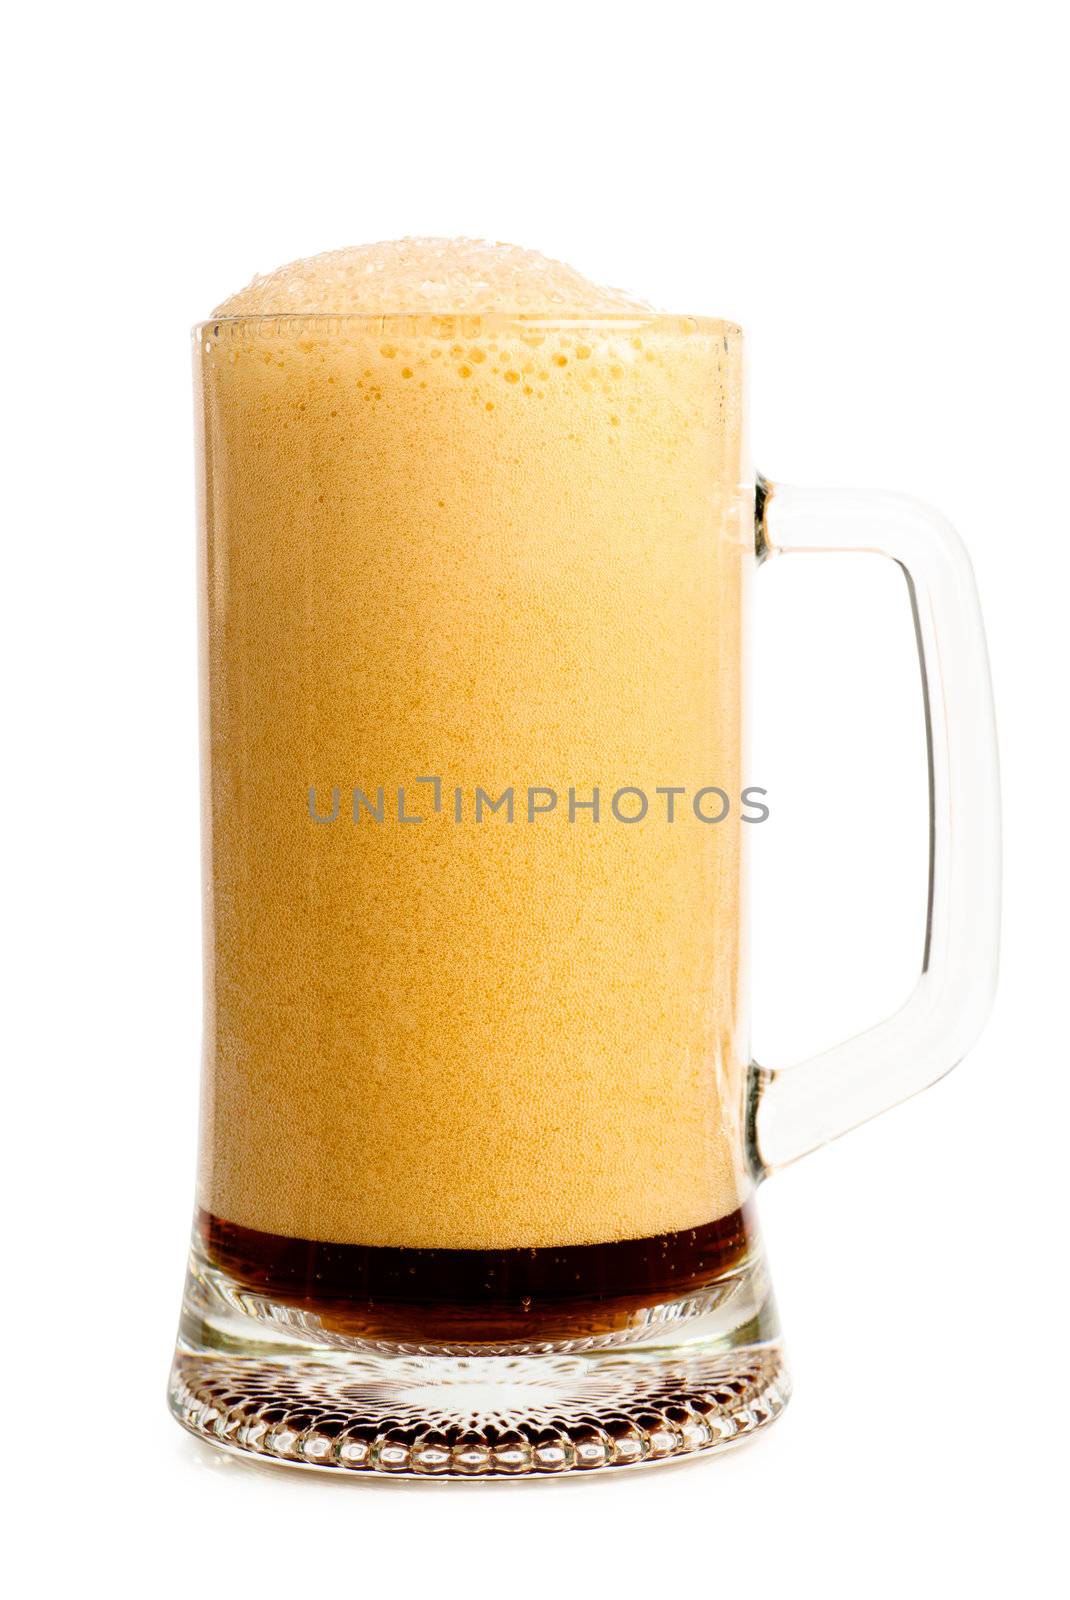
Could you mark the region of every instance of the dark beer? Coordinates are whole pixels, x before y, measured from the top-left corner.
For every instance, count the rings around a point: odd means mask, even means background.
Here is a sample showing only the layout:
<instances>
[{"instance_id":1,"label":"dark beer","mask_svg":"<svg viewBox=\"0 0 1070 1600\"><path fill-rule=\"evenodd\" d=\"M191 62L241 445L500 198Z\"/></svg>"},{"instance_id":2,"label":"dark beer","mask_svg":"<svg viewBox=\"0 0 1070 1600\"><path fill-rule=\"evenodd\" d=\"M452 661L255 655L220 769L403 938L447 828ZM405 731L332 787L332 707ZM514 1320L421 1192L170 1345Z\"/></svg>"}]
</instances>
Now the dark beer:
<instances>
[{"instance_id":1,"label":"dark beer","mask_svg":"<svg viewBox=\"0 0 1070 1600\"><path fill-rule=\"evenodd\" d=\"M202 1211L199 1217L201 1244L207 1259L245 1289L312 1316L328 1331L361 1338L427 1343L537 1342L581 1339L628 1327L643 1311L665 1302L697 1295L744 1260L754 1228L750 1205L701 1228L603 1244L502 1250L424 1249L358 1246L296 1239L232 1225Z\"/></svg>"}]
</instances>

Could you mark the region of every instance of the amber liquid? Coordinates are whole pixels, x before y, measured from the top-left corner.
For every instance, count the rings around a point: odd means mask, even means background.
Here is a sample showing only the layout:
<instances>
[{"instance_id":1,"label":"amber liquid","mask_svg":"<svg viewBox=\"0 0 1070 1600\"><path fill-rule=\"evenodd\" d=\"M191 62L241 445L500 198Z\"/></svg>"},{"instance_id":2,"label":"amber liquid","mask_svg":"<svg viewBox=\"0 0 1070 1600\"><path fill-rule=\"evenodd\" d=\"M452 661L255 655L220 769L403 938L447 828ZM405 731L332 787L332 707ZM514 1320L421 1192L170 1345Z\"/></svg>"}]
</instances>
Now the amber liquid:
<instances>
[{"instance_id":1,"label":"amber liquid","mask_svg":"<svg viewBox=\"0 0 1070 1600\"><path fill-rule=\"evenodd\" d=\"M754 1236L753 1213L748 1205L700 1228L602 1244L501 1250L370 1247L297 1239L240 1227L201 1210L198 1220L202 1248L211 1262L248 1289L315 1316L326 1329L351 1336L402 1341L486 1343L584 1338L624 1328L644 1309L697 1293L741 1263Z\"/></svg>"}]
</instances>

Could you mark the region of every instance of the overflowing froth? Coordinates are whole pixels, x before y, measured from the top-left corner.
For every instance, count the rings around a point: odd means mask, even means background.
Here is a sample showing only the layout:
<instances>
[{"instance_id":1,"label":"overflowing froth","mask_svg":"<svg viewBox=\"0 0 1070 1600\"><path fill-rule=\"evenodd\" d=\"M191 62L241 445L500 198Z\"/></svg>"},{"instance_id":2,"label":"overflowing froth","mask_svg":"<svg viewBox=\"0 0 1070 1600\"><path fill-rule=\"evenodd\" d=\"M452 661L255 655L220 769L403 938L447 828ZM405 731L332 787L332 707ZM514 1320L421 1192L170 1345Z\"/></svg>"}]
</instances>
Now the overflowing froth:
<instances>
[{"instance_id":1,"label":"overflowing froth","mask_svg":"<svg viewBox=\"0 0 1070 1600\"><path fill-rule=\"evenodd\" d=\"M565 264L519 246L482 239L406 238L330 251L292 262L265 276L256 275L248 286L217 306L214 316L447 314L606 315L649 312L650 306L620 290L596 285Z\"/></svg>"}]
</instances>

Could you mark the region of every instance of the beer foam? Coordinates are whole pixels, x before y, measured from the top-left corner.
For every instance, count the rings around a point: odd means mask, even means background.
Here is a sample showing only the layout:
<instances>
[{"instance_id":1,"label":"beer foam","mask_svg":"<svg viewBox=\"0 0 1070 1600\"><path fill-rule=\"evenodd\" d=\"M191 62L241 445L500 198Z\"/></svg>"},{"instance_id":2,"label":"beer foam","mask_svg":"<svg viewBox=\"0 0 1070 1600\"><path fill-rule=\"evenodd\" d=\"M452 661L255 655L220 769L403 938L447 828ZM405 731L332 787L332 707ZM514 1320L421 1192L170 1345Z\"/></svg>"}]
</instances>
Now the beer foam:
<instances>
[{"instance_id":1,"label":"beer foam","mask_svg":"<svg viewBox=\"0 0 1070 1600\"><path fill-rule=\"evenodd\" d=\"M707 827L691 812L623 827L609 807L620 785L663 786L742 788L743 591L753 559L754 490L743 455L740 334L731 324L657 315L531 252L463 241L401 241L301 261L228 301L197 341L203 417L210 880L205 1085L200 1204L220 1219L266 1233L339 1244L461 1250L578 1246L682 1232L734 1213L749 1189L741 1121L747 1065L741 963L742 827ZM553 815L526 820L527 786L546 785L559 796ZM518 810L472 815L476 785L495 799L514 786ZM352 800L356 789L381 802L381 821Z\"/></svg>"},{"instance_id":2,"label":"beer foam","mask_svg":"<svg viewBox=\"0 0 1070 1600\"><path fill-rule=\"evenodd\" d=\"M516 245L484 240L416 237L333 250L290 263L265 276L256 275L248 286L216 307L215 316L228 318L267 315L349 315L476 314L488 312L527 315L617 315L628 312L649 313L650 306L618 289L596 285L565 264Z\"/></svg>"}]
</instances>

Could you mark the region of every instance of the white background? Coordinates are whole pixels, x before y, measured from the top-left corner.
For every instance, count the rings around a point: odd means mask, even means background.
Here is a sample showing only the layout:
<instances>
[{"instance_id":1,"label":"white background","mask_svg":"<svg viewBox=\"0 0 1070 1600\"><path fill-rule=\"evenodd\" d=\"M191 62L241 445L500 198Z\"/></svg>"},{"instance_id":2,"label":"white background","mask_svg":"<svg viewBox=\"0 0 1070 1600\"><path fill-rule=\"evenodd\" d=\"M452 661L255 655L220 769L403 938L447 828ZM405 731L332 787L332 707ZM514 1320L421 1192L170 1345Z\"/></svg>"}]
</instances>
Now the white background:
<instances>
[{"instance_id":1,"label":"white background","mask_svg":"<svg viewBox=\"0 0 1070 1600\"><path fill-rule=\"evenodd\" d=\"M1057 1587L1063 1534L1054 1480L1065 1459L1066 914L1067 334L1065 43L1053 4L680 4L187 4L37 6L9 22L3 137L9 168L3 329L7 524L4 539L8 956L5 1315L2 1454L21 1502L6 1560L30 1563L14 1592L183 1593L555 1594L628 1593L1014 1594ZM199 1037L199 930L190 325L254 272L321 249L410 233L486 235L528 244L673 309L734 317L748 328L754 456L771 478L899 488L941 506L968 539L986 612L1001 733L1007 833L1004 971L992 1023L966 1064L945 1084L769 1183L760 1200L797 1386L785 1419L745 1451L662 1471L529 1486L409 1486L286 1477L216 1459L168 1420L163 1403L192 1197ZM919 959L924 879L920 703L905 598L893 570L818 558L776 565L758 578L754 779L771 789L775 814L755 845L755 1054L787 1062L879 1019L906 995Z\"/></svg>"}]
</instances>

